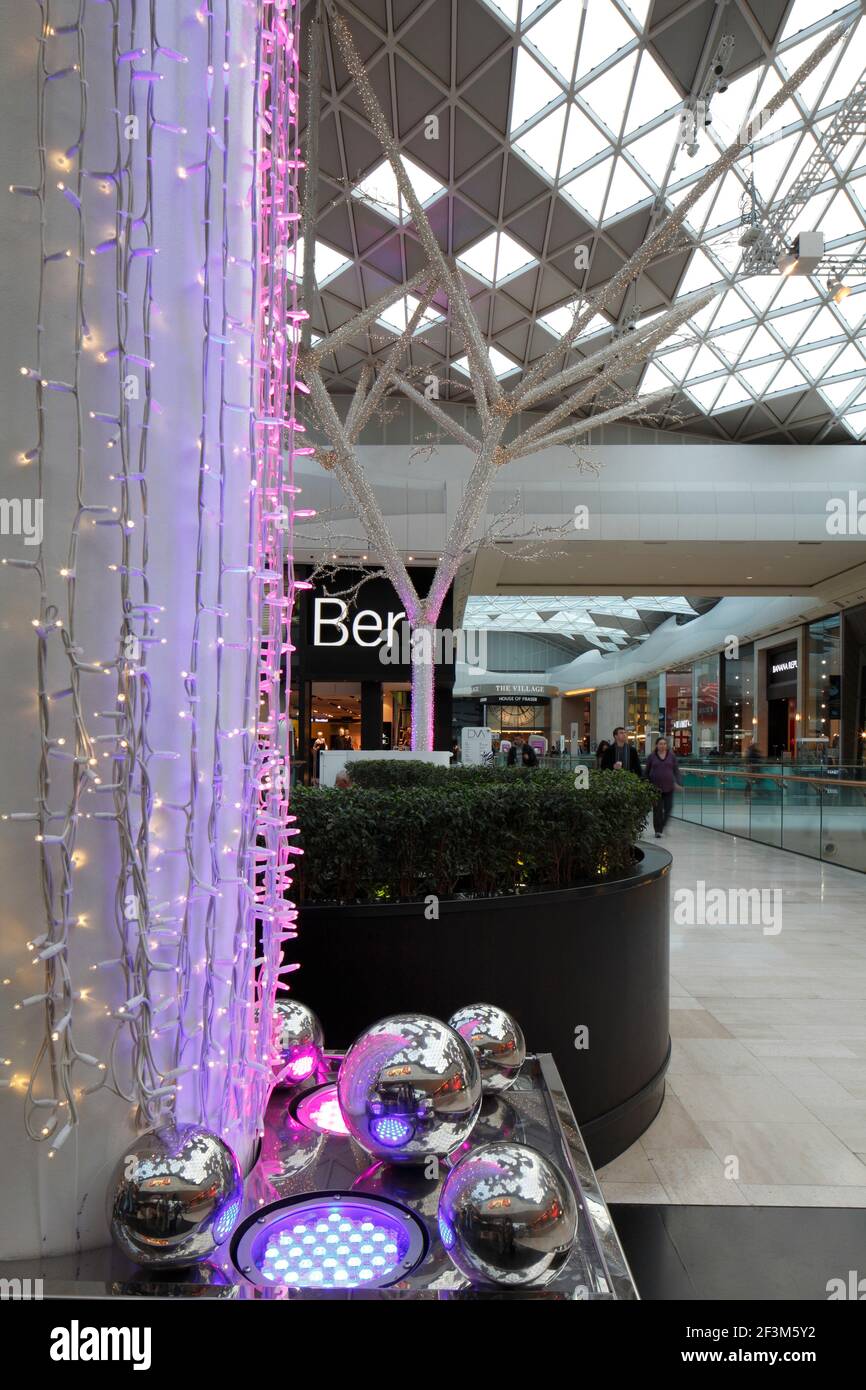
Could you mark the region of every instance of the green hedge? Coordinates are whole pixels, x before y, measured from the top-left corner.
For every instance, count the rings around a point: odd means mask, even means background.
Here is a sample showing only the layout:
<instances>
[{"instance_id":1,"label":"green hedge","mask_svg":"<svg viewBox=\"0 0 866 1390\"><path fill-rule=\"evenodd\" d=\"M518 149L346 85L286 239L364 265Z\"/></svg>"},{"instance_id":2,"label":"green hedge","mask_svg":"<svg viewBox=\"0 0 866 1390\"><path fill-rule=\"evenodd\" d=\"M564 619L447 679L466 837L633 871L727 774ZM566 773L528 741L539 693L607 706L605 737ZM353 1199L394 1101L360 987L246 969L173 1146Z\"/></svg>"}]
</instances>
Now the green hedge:
<instances>
[{"instance_id":1,"label":"green hedge","mask_svg":"<svg viewBox=\"0 0 866 1390\"><path fill-rule=\"evenodd\" d=\"M491 896L565 888L627 870L633 863L633 845L642 832L655 795L650 785L625 772L591 772L587 789L575 790L573 774L561 771L490 768L435 768L418 762L435 774L426 785L358 786L342 789L299 787L291 795L304 854L297 861L295 891L300 902L381 902L423 899L428 893L446 898L458 895ZM356 784L358 771L376 766L372 761L351 765Z\"/></svg>"}]
</instances>

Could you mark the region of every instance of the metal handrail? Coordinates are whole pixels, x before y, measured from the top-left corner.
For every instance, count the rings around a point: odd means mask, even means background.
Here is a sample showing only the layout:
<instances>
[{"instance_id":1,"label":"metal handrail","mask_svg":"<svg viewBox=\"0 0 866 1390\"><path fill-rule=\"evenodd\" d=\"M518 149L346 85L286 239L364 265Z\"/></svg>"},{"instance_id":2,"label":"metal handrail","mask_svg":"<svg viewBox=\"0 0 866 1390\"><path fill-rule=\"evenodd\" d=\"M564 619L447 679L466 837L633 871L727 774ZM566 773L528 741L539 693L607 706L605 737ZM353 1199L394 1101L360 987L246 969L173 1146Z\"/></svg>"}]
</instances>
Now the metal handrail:
<instances>
[{"instance_id":1,"label":"metal handrail","mask_svg":"<svg viewBox=\"0 0 866 1390\"><path fill-rule=\"evenodd\" d=\"M836 778L808 777L797 774L781 774L755 773L744 770L700 769L683 766L680 773L698 776L709 776L723 778L735 777L750 780L767 780L784 785L793 782L802 782L812 787L825 786L833 790L848 787L866 792L866 780L860 781Z\"/></svg>"}]
</instances>

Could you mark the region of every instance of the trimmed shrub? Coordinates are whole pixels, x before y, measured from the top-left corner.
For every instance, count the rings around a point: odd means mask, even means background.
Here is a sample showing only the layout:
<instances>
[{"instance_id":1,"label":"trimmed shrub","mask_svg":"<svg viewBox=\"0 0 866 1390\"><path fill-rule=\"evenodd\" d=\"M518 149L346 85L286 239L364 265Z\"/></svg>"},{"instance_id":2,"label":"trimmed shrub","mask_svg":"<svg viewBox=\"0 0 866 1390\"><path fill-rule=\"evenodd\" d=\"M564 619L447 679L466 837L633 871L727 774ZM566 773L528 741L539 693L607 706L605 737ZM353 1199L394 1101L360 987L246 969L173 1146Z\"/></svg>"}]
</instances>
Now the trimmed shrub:
<instances>
[{"instance_id":1,"label":"trimmed shrub","mask_svg":"<svg viewBox=\"0 0 866 1390\"><path fill-rule=\"evenodd\" d=\"M492 896L566 888L631 869L635 847L656 794L649 784L625 772L591 772L587 789L576 790L571 773L554 770L486 768L440 768L420 762L413 764L435 774L426 784L353 786L346 789L300 787L291 794L304 854L297 861L295 888L298 902L391 902L423 899L428 893L443 898L458 896ZM411 766L370 761L352 764L352 778L361 769Z\"/></svg>"}]
</instances>

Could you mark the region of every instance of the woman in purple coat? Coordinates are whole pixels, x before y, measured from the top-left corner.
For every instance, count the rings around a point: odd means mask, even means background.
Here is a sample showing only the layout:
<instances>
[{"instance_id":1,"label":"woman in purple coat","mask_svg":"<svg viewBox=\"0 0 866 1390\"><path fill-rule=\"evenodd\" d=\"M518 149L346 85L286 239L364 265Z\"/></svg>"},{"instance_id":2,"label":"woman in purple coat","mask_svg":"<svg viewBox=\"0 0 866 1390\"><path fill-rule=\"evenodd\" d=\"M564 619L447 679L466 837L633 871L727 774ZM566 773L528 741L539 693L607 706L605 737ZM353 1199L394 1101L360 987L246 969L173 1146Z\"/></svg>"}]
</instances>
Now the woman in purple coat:
<instances>
[{"instance_id":1,"label":"woman in purple coat","mask_svg":"<svg viewBox=\"0 0 866 1390\"><path fill-rule=\"evenodd\" d=\"M682 787L678 762L674 753L669 750L667 739L661 735L656 741L655 748L646 761L646 775L651 784L662 794L653 806L653 821L656 838L661 838L671 813L675 786Z\"/></svg>"}]
</instances>

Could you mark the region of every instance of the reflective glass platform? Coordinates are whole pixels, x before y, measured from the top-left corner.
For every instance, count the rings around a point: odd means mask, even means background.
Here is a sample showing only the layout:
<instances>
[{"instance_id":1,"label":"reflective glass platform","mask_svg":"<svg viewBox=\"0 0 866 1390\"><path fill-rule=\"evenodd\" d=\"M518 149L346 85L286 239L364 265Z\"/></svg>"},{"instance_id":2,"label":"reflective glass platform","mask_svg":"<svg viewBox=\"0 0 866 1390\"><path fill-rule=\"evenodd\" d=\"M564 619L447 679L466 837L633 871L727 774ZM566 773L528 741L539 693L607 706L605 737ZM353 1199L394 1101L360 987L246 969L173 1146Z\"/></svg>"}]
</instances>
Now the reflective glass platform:
<instances>
[{"instance_id":1,"label":"reflective glass platform","mask_svg":"<svg viewBox=\"0 0 866 1390\"><path fill-rule=\"evenodd\" d=\"M335 1056L301 1088L276 1090L270 1099L260 1153L246 1180L244 1202L234 1234L210 1263L160 1274L135 1267L113 1248L36 1261L6 1262L0 1266L0 1277L43 1279L43 1297L80 1298L128 1297L270 1299L436 1299L635 1300L637 1290L551 1055L530 1055L511 1089L486 1098L470 1138L430 1177L424 1168L375 1161L346 1134L333 1088L340 1059ZM577 1237L570 1256L551 1282L539 1288L481 1288L472 1285L450 1260L438 1219L439 1193L451 1170L472 1148L507 1139L539 1151L553 1161L573 1187L578 1207Z\"/></svg>"}]
</instances>

